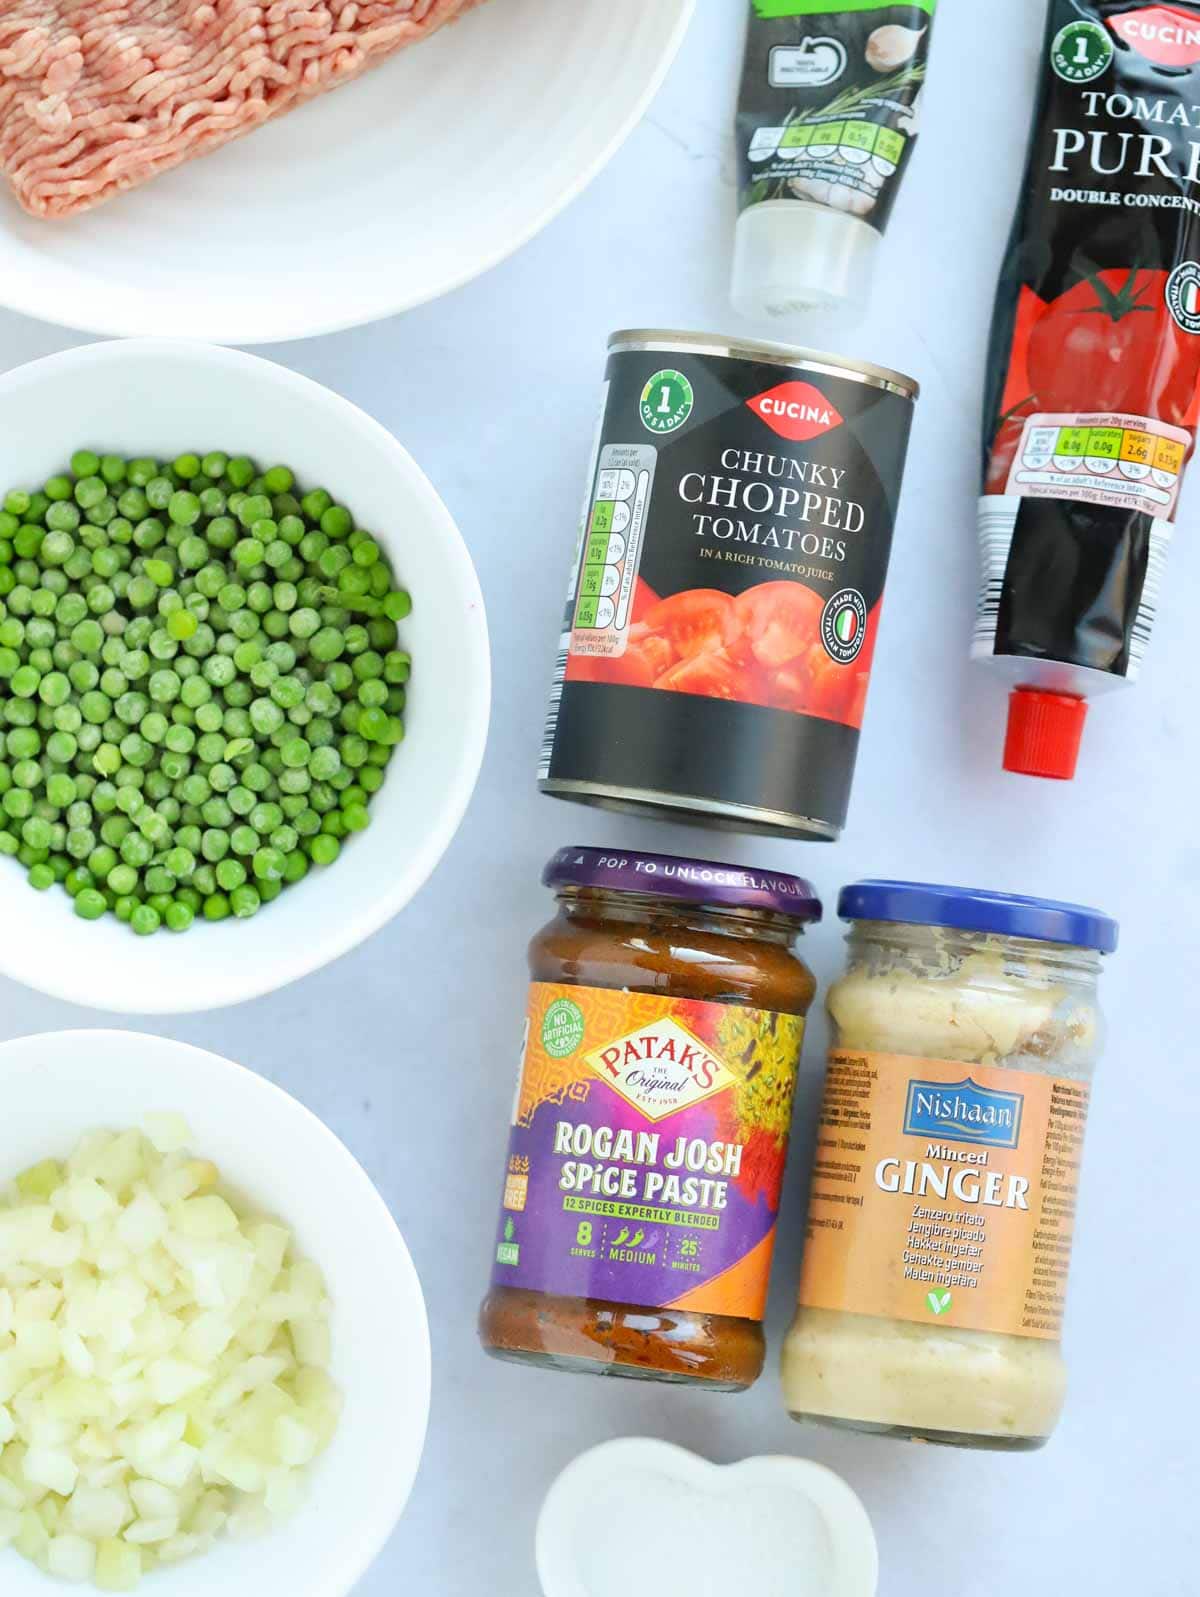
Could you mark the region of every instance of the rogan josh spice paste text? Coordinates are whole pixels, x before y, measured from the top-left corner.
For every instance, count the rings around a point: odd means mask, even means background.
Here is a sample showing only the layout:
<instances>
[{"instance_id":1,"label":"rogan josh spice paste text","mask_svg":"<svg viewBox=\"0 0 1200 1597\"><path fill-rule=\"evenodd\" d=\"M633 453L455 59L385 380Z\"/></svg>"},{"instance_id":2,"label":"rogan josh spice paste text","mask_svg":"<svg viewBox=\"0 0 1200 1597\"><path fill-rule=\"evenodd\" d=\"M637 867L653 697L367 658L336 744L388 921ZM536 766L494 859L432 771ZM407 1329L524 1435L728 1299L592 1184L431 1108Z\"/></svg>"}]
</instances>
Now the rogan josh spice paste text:
<instances>
[{"instance_id":1,"label":"rogan josh spice paste text","mask_svg":"<svg viewBox=\"0 0 1200 1597\"><path fill-rule=\"evenodd\" d=\"M529 947L532 980L489 1292L481 1310L480 1333L485 1349L499 1357L569 1370L703 1384L714 1390L744 1389L762 1372L765 1304L804 1022L816 984L791 945L822 912L811 885L795 877L666 856L570 847L553 858L543 878L558 896L558 912Z\"/></svg>"},{"instance_id":2,"label":"rogan josh spice paste text","mask_svg":"<svg viewBox=\"0 0 1200 1597\"><path fill-rule=\"evenodd\" d=\"M843 890L838 913L852 923L847 971L828 996L835 1031L816 1150L799 1306L783 1352L784 1399L794 1416L935 1442L1012 1449L1038 1448L1052 1432L1062 1405L1066 1378L1060 1343L1090 1081L1102 1038L1096 990L1101 955L1116 949L1117 923L1093 910L1041 900L910 883L864 882Z\"/></svg>"}]
</instances>

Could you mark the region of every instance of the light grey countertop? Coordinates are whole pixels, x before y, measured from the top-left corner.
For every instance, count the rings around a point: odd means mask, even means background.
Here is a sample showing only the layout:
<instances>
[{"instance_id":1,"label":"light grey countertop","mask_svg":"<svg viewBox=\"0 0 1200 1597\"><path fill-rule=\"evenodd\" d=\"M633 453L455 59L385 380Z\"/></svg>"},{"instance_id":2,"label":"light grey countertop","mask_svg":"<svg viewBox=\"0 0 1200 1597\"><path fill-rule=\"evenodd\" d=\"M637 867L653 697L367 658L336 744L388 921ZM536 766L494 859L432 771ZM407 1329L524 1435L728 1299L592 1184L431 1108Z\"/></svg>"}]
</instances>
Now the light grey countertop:
<instances>
[{"instance_id":1,"label":"light grey countertop","mask_svg":"<svg viewBox=\"0 0 1200 1597\"><path fill-rule=\"evenodd\" d=\"M292 988L238 1008L146 1025L238 1059L297 1094L345 1140L384 1192L412 1248L428 1299L436 1365L428 1449L407 1515L360 1591L363 1596L532 1597L534 1520L549 1481L577 1452L605 1438L642 1433L677 1440L722 1461L762 1452L803 1452L839 1469L862 1494L880 1536L883 1597L1007 1597L1011 1592L1178 1595L1196 1590L1200 1280L1192 1262L1196 1203L1190 1131L1200 1114L1195 1054L1200 1018L1193 921L1200 878L1195 711L1200 673L1190 595L1200 590L1195 486L1185 497L1154 644L1140 685L1094 705L1077 782L1041 785L1001 774L1004 689L965 659L976 585L974 518L984 357L993 291L1025 143L1043 0L988 7L948 0L937 23L922 142L889 232L869 320L799 329L802 338L914 373L923 384L849 829L837 847L763 843L594 813L539 797L532 777L609 331L634 324L742 331L726 301L733 208L731 122L744 3L703 0L689 39L650 115L587 194L511 261L444 301L370 328L262 351L344 393L388 425L432 477L471 546L489 608L495 667L494 725L476 797L456 842L416 902L360 949ZM773 1359L757 1389L740 1397L529 1372L484 1359L474 1321L487 1276L523 1002L524 945L550 908L538 874L551 849L566 842L621 843L800 870L831 900L840 884L865 874L945 880L1097 903L1122 919L1125 940L1102 980L1111 1027L1089 1134L1067 1340L1073 1382L1066 1417L1050 1446L1035 1456L968 1454L800 1429L783 1414ZM768 1327L776 1347L790 1317L825 1028L811 1026ZM111 1021L0 981L4 1036ZM0 315L1 363L8 367L77 341L63 330ZM824 987L838 970L840 930L831 916L804 948Z\"/></svg>"}]
</instances>

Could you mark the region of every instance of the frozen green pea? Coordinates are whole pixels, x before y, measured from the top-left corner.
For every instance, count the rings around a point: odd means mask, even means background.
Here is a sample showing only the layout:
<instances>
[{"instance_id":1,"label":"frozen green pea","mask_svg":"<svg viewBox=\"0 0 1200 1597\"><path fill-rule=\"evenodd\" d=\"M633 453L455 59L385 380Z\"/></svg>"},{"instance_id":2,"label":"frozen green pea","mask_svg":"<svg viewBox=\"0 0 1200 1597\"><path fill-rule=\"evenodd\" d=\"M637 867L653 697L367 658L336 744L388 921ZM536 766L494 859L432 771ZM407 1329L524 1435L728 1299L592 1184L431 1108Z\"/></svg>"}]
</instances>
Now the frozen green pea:
<instances>
[{"instance_id":1,"label":"frozen green pea","mask_svg":"<svg viewBox=\"0 0 1200 1597\"><path fill-rule=\"evenodd\" d=\"M103 893L93 887L83 887L74 896L74 913L87 920L96 920L105 913L107 906Z\"/></svg>"},{"instance_id":2,"label":"frozen green pea","mask_svg":"<svg viewBox=\"0 0 1200 1597\"><path fill-rule=\"evenodd\" d=\"M347 830L351 832L363 831L369 826L370 822L369 810L365 804L358 803L343 807L342 814Z\"/></svg>"},{"instance_id":3,"label":"frozen green pea","mask_svg":"<svg viewBox=\"0 0 1200 1597\"><path fill-rule=\"evenodd\" d=\"M213 864L223 859L229 851L230 839L228 832L219 827L210 827L203 832L201 840L201 853L204 859Z\"/></svg>"},{"instance_id":4,"label":"frozen green pea","mask_svg":"<svg viewBox=\"0 0 1200 1597\"><path fill-rule=\"evenodd\" d=\"M241 824L234 827L230 835L230 847L235 855L242 857L252 857L259 847L261 842L260 833L251 825Z\"/></svg>"},{"instance_id":5,"label":"frozen green pea","mask_svg":"<svg viewBox=\"0 0 1200 1597\"><path fill-rule=\"evenodd\" d=\"M153 855L153 845L139 830L131 830L121 839L118 849L122 860L127 864L139 870L148 865Z\"/></svg>"},{"instance_id":6,"label":"frozen green pea","mask_svg":"<svg viewBox=\"0 0 1200 1597\"><path fill-rule=\"evenodd\" d=\"M332 864L338 857L340 850L340 844L337 838L327 833L322 832L310 840L308 844L308 852L313 863L324 866Z\"/></svg>"},{"instance_id":7,"label":"frozen green pea","mask_svg":"<svg viewBox=\"0 0 1200 1597\"><path fill-rule=\"evenodd\" d=\"M215 868L216 882L223 891L230 892L243 884L247 879L246 867L236 858L225 858Z\"/></svg>"},{"instance_id":8,"label":"frozen green pea","mask_svg":"<svg viewBox=\"0 0 1200 1597\"><path fill-rule=\"evenodd\" d=\"M212 688L200 674L188 677L183 681L180 692L180 697L184 706L197 711L212 698Z\"/></svg>"},{"instance_id":9,"label":"frozen green pea","mask_svg":"<svg viewBox=\"0 0 1200 1597\"><path fill-rule=\"evenodd\" d=\"M386 711L380 708L363 709L358 719L358 732L361 738L371 742L383 740L387 734L389 721Z\"/></svg>"},{"instance_id":10,"label":"frozen green pea","mask_svg":"<svg viewBox=\"0 0 1200 1597\"><path fill-rule=\"evenodd\" d=\"M57 771L47 779L46 786L47 800L56 808L65 809L75 801L77 792L76 782L70 775Z\"/></svg>"},{"instance_id":11,"label":"frozen green pea","mask_svg":"<svg viewBox=\"0 0 1200 1597\"><path fill-rule=\"evenodd\" d=\"M167 631L170 638L177 641L185 641L193 637L198 628L199 623L194 613L186 609L181 609L170 614L167 620Z\"/></svg>"},{"instance_id":12,"label":"frozen green pea","mask_svg":"<svg viewBox=\"0 0 1200 1597\"><path fill-rule=\"evenodd\" d=\"M166 507L171 521L176 525L190 528L196 524L203 512L198 496L190 491L180 490L173 493Z\"/></svg>"},{"instance_id":13,"label":"frozen green pea","mask_svg":"<svg viewBox=\"0 0 1200 1597\"><path fill-rule=\"evenodd\" d=\"M230 903L234 916L238 918L247 918L257 913L261 906L262 900L259 890L253 885L247 883L235 889L230 895Z\"/></svg>"}]
</instances>

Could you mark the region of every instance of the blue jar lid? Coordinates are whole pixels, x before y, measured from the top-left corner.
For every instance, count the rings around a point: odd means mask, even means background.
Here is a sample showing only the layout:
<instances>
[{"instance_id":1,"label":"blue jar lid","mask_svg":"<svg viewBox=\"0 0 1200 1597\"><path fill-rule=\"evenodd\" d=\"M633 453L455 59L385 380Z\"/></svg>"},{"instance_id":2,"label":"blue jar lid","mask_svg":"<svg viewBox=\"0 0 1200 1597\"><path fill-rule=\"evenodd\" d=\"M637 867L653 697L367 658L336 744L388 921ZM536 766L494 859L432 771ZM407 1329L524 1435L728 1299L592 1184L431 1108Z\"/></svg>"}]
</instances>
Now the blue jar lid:
<instances>
[{"instance_id":1,"label":"blue jar lid","mask_svg":"<svg viewBox=\"0 0 1200 1597\"><path fill-rule=\"evenodd\" d=\"M845 921L867 920L934 926L1056 943L1111 953L1117 948L1119 929L1117 921L1098 910L1070 903L934 884L885 880L867 880L847 885L838 897L838 915Z\"/></svg>"}]
</instances>

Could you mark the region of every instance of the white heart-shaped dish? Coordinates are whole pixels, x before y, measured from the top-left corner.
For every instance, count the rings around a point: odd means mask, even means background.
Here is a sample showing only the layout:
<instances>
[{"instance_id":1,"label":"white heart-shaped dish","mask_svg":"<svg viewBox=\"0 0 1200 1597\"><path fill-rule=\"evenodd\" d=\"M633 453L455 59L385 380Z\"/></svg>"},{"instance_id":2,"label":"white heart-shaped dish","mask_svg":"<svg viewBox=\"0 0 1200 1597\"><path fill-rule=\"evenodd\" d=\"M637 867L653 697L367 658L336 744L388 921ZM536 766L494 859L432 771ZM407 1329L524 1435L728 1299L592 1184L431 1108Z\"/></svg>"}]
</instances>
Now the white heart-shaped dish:
<instances>
[{"instance_id":1,"label":"white heart-shaped dish","mask_svg":"<svg viewBox=\"0 0 1200 1597\"><path fill-rule=\"evenodd\" d=\"M726 1597L729 1592L753 1592L755 1597L875 1597L879 1557L871 1523L859 1498L839 1476L818 1463L787 1457L756 1457L720 1467L677 1445L651 1439L627 1438L600 1445L577 1458L554 1482L544 1504L537 1528L537 1564L544 1597L627 1597L635 1591L684 1590L692 1597Z\"/></svg>"}]
</instances>

